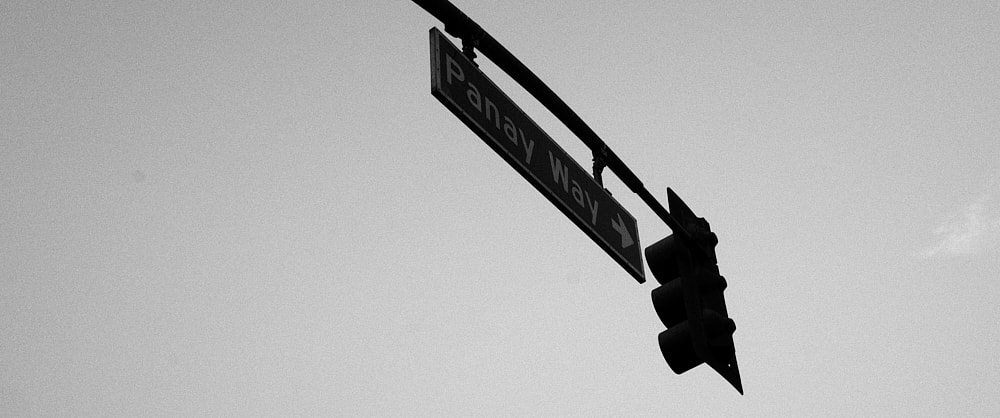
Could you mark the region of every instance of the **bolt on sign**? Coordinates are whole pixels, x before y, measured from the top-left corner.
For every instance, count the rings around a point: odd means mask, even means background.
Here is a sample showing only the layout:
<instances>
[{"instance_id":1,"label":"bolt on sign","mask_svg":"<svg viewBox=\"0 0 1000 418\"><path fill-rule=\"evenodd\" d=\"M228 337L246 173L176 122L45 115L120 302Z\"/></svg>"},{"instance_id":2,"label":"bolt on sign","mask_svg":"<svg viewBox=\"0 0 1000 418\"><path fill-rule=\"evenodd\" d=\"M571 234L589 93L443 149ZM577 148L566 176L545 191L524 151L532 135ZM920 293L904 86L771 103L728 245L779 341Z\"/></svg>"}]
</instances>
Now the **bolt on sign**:
<instances>
[{"instance_id":1,"label":"bolt on sign","mask_svg":"<svg viewBox=\"0 0 1000 418\"><path fill-rule=\"evenodd\" d=\"M432 95L461 120L501 157L582 230L640 283L645 281L636 220L619 203L533 121L436 28L431 28L430 33L431 75Z\"/></svg>"}]
</instances>

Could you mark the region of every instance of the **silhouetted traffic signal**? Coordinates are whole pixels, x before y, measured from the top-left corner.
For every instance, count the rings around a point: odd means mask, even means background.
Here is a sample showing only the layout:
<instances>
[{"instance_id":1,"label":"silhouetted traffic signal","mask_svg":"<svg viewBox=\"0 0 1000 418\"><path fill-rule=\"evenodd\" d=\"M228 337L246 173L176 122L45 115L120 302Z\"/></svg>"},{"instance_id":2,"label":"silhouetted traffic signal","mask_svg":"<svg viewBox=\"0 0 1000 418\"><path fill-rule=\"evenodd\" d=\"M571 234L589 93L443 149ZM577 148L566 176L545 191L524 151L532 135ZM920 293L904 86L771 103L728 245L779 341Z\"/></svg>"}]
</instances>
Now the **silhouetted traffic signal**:
<instances>
[{"instance_id":1,"label":"silhouetted traffic signal","mask_svg":"<svg viewBox=\"0 0 1000 418\"><path fill-rule=\"evenodd\" d=\"M688 234L691 239L684 239L676 233L644 249L649 269L661 286L653 290L651 296L655 311L668 330L659 334L659 344L664 357L671 369L679 375L703 363L707 363L728 381L742 394L743 390L736 360L733 338L736 323L728 317L723 293L727 285L725 280L719 273L714 247L719 243L716 235L711 232L708 222L703 218L698 218L672 190L668 189L668 202L671 213Z\"/></svg>"}]
</instances>

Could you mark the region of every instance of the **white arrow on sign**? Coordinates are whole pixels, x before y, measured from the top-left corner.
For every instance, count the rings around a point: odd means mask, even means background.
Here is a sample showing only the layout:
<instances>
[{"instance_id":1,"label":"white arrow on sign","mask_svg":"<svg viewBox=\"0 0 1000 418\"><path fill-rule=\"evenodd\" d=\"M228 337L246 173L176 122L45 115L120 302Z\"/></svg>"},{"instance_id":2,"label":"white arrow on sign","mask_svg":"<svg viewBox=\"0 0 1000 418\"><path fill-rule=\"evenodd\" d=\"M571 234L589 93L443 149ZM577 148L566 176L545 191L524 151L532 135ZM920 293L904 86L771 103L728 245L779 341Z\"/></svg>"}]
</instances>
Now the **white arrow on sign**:
<instances>
[{"instance_id":1,"label":"white arrow on sign","mask_svg":"<svg viewBox=\"0 0 1000 418\"><path fill-rule=\"evenodd\" d=\"M615 219L611 219L612 228L620 234L621 234L622 244L621 243L622 248L626 248L632 245L634 242L627 228L624 223L620 214L617 214L617 223Z\"/></svg>"}]
</instances>

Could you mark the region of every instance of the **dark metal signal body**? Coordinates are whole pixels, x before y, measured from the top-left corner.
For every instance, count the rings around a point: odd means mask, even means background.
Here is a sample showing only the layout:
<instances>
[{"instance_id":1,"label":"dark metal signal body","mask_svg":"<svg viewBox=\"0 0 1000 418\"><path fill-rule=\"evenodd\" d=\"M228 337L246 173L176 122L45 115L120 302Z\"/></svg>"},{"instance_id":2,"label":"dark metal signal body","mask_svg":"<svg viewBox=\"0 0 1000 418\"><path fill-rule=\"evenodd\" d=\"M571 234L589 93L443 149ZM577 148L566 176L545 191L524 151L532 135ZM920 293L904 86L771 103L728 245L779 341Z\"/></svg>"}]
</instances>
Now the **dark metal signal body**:
<instances>
[{"instance_id":1,"label":"dark metal signal body","mask_svg":"<svg viewBox=\"0 0 1000 418\"><path fill-rule=\"evenodd\" d=\"M737 363L733 339L736 324L728 316L723 292L727 285L725 280L719 273L714 249L719 241L704 218L698 218L672 190L668 189L668 202L671 211L691 235L691 240L683 241L672 235L646 248L647 263L656 280L662 285L652 291L651 298L658 316L667 328L658 338L661 350L670 368L677 374L683 373L703 363L707 363L728 381L742 394L743 390Z\"/></svg>"}]
</instances>

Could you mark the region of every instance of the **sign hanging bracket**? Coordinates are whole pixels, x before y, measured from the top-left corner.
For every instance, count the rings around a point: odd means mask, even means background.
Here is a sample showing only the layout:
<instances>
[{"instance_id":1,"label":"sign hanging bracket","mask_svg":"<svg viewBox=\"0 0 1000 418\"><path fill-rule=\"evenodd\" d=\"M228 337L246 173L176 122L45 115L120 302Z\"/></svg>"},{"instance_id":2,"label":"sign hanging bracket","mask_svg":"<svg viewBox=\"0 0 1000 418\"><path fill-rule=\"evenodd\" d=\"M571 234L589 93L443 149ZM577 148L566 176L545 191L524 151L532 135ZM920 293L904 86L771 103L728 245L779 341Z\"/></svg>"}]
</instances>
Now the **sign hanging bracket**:
<instances>
[{"instance_id":1,"label":"sign hanging bracket","mask_svg":"<svg viewBox=\"0 0 1000 418\"><path fill-rule=\"evenodd\" d=\"M477 68L479 65L475 60L477 56L475 49L480 49L481 41L486 33L479 27L468 27L462 26L461 29L450 27L446 24L445 31L454 36L461 39L462 43L462 52Z\"/></svg>"},{"instance_id":2,"label":"sign hanging bracket","mask_svg":"<svg viewBox=\"0 0 1000 418\"><path fill-rule=\"evenodd\" d=\"M593 177L596 182L603 187L602 173L605 167L607 167L607 158L608 148L606 145L602 145L599 151L594 149L593 154Z\"/></svg>"},{"instance_id":3,"label":"sign hanging bracket","mask_svg":"<svg viewBox=\"0 0 1000 418\"><path fill-rule=\"evenodd\" d=\"M476 67L480 66L474 61L477 56L475 52L474 48L478 47L479 43L478 39L472 36L462 37L462 52Z\"/></svg>"}]
</instances>

